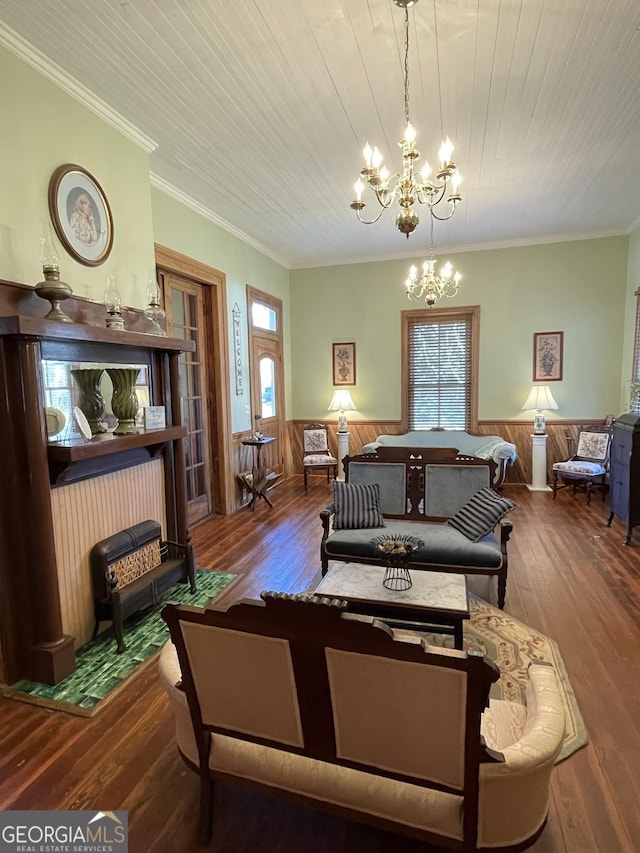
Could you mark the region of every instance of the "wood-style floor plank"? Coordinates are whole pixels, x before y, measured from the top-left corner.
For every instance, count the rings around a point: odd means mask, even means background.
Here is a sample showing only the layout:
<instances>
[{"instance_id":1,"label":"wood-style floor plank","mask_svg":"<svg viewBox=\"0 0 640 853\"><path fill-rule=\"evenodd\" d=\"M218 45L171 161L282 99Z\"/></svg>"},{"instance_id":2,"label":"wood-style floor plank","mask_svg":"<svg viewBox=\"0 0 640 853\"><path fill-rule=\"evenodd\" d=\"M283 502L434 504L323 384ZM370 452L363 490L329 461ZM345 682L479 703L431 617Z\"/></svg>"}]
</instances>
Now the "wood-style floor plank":
<instances>
[{"instance_id":1,"label":"wood-style floor plank","mask_svg":"<svg viewBox=\"0 0 640 853\"><path fill-rule=\"evenodd\" d=\"M531 849L536 853L636 853L640 846L640 537L624 547L625 528L617 520L607 529L608 507L596 497L587 508L584 493L561 492L554 503L550 493L529 492L526 488L506 485L504 492L519 504L510 516L515 528L509 545L510 565L506 611L557 641L590 736L590 744L554 769L548 827ZM138 675L93 719L75 717L0 698L0 809L128 809L131 853L190 853L200 850L196 837L198 786L196 778L181 762L174 746L172 716L153 664ZM273 510L261 502L254 513L247 510L203 523L192 532L199 567L235 572L239 579L218 598L221 607L241 597L256 597L264 588L299 592L309 588L319 576L320 510L331 502L331 487L316 477L305 494L301 476L280 484L272 493ZM229 853L425 853L425 845L232 786L218 786L213 851Z\"/></svg>"}]
</instances>

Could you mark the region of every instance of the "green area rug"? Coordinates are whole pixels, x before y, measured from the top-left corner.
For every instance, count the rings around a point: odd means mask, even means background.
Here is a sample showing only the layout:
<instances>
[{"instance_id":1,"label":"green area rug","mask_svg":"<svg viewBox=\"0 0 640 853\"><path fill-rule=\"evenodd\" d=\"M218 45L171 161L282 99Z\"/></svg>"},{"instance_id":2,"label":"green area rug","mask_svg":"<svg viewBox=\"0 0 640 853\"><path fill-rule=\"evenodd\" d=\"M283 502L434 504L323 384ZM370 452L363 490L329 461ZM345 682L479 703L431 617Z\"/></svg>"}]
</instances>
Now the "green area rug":
<instances>
[{"instance_id":1,"label":"green area rug","mask_svg":"<svg viewBox=\"0 0 640 853\"><path fill-rule=\"evenodd\" d=\"M234 581L237 575L219 571L198 570L196 574L197 593L191 595L188 584L178 584L166 593L156 605L128 618L124 627L124 637L127 648L125 652L117 655L115 635L111 627L79 649L76 654L76 670L56 686L24 680L19 681L4 689L3 695L49 708L83 716L92 716L104 706L132 674L142 670L169 637L169 631L160 614L166 602L171 601L202 607Z\"/></svg>"}]
</instances>

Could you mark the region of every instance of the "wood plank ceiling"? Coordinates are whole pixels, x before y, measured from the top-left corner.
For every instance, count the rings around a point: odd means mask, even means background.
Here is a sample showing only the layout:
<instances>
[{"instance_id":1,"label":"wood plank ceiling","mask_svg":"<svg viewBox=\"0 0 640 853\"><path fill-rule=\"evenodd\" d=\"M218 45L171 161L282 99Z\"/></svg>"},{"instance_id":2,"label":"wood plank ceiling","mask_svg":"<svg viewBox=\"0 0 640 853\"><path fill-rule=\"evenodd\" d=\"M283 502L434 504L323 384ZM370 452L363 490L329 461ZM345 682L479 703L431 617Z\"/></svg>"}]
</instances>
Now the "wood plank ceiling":
<instances>
[{"instance_id":1,"label":"wood plank ceiling","mask_svg":"<svg viewBox=\"0 0 640 853\"><path fill-rule=\"evenodd\" d=\"M395 228L389 211L376 226L361 225L349 207L365 141L378 145L393 171L401 165L397 143L404 129L402 70L403 12L389 0L69 0L0 0L0 44L34 48L157 143L149 162L155 184L174 188L287 266L296 267L422 255L428 243L428 216L422 211L421 224L408 242ZM436 250L515 244L626 233L640 223L640 4L629 0L422 0L409 11L411 26L410 78L411 114L422 156L434 163L441 138L447 133L456 144L455 157L463 177L463 203L449 223L435 223Z\"/></svg>"}]
</instances>

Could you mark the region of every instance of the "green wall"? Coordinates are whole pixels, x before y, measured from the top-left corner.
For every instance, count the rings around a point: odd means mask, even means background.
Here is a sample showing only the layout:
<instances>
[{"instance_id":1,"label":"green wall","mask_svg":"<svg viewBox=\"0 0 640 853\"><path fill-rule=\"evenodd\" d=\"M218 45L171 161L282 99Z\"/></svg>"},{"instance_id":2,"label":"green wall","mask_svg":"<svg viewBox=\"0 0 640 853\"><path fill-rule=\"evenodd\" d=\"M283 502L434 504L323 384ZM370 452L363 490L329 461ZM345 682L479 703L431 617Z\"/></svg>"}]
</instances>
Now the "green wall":
<instances>
[{"instance_id":1,"label":"green wall","mask_svg":"<svg viewBox=\"0 0 640 853\"><path fill-rule=\"evenodd\" d=\"M0 80L11 85L0 85L0 111L3 117L3 129L0 135L0 279L34 285L43 278L40 257L41 219L48 219L48 182L57 165L74 162L86 168L100 183L108 199L114 220L114 247L105 263L92 269L75 261L57 241L62 279L71 285L75 295L103 302L107 274L115 274L124 305L139 308L146 306L146 281L155 274L154 241L181 252L221 271L227 276L227 298L230 329L232 308L236 301L242 310L242 341L246 395L236 397L234 376L231 382L232 430L237 431L251 428L251 415L245 411L249 403L246 310L246 283L283 299L285 367L287 389L286 412L291 413L291 396L289 314L289 271L179 202L150 187L149 155L135 143L4 48L0 48ZM43 315L49 309L43 301Z\"/></svg>"},{"instance_id":2,"label":"green wall","mask_svg":"<svg viewBox=\"0 0 640 853\"><path fill-rule=\"evenodd\" d=\"M479 420L531 419L521 408L532 382L533 332L564 331L564 380L552 383L552 391L560 409L548 418L589 419L621 411L620 391L623 337L627 296L627 236L446 255L464 276L459 296L445 300L449 306L481 305L480 338ZM412 260L295 270L291 274L292 349L296 357L292 366L294 418L324 418L332 390L331 342L356 341L357 385L350 391L359 410L350 419L384 420L401 418L400 365L400 311L421 306L408 301L403 286ZM318 305L322 305L322 323L318 323ZM413 262L419 264L425 259L417 256Z\"/></svg>"},{"instance_id":3,"label":"green wall","mask_svg":"<svg viewBox=\"0 0 640 853\"><path fill-rule=\"evenodd\" d=\"M632 379L633 359L637 297L635 295L636 290L640 289L640 228L637 228L629 237L626 301L620 393L624 409L627 405L629 400L629 383Z\"/></svg>"},{"instance_id":4,"label":"green wall","mask_svg":"<svg viewBox=\"0 0 640 853\"><path fill-rule=\"evenodd\" d=\"M0 138L0 278L33 285L43 279L40 258L41 220L49 218L47 197L50 177L58 165L75 162L88 170L102 186L111 207L114 226L113 251L103 265L92 268L78 263L57 243L62 279L70 285L76 295L102 302L107 274L116 274L123 304L135 307L145 306L146 280L154 271L153 234L149 182L149 156L137 145L8 51L0 47L0 112L2 119Z\"/></svg>"},{"instance_id":5,"label":"green wall","mask_svg":"<svg viewBox=\"0 0 640 853\"><path fill-rule=\"evenodd\" d=\"M224 272L226 276L231 380L231 398L232 428L234 432L251 429L250 401L248 379L248 332L246 302L246 284L267 292L283 300L284 352L287 417L291 417L291 349L289 299L289 271L216 225L159 190L152 189L152 198L154 234L157 242ZM244 394L240 396L235 395L235 378L233 372L232 308L236 302L241 309L241 329L243 354Z\"/></svg>"}]
</instances>

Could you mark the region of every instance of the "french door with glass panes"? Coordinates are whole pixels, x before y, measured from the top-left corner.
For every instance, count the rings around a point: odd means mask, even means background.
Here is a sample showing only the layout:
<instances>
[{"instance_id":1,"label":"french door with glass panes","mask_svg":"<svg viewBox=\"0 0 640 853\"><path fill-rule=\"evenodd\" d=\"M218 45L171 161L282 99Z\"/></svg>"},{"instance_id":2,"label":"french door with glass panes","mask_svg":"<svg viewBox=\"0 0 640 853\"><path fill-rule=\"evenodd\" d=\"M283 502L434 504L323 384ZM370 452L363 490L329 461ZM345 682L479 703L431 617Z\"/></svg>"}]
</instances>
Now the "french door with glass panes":
<instances>
[{"instance_id":1,"label":"french door with glass panes","mask_svg":"<svg viewBox=\"0 0 640 853\"><path fill-rule=\"evenodd\" d=\"M186 462L188 513L189 524L193 524L211 514L213 510L212 491L211 417L208 408L208 402L212 395L208 393L209 374L207 360L205 312L206 308L207 288L193 281L168 274L164 276L164 292L168 334L177 338L196 341L196 351L182 353L180 357L181 423L187 428L187 435L184 442Z\"/></svg>"}]
</instances>

